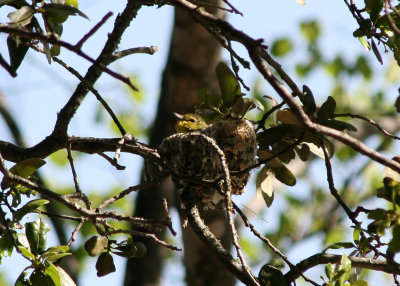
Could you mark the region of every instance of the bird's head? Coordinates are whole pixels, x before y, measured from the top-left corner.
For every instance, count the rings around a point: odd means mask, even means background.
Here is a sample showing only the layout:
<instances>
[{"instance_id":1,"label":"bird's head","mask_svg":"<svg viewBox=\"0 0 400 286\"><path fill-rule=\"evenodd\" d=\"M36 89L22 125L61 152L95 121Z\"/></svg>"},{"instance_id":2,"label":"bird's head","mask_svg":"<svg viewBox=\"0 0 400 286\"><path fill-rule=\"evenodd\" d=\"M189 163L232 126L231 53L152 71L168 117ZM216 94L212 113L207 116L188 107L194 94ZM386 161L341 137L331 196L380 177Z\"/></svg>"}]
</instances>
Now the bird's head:
<instances>
[{"instance_id":1,"label":"bird's head","mask_svg":"<svg viewBox=\"0 0 400 286\"><path fill-rule=\"evenodd\" d=\"M189 113L182 115L175 113L174 114L175 118L176 116L177 122L175 126L176 131L180 133L186 133L199 130L207 127L207 124L201 116L197 114L193 113Z\"/></svg>"}]
</instances>

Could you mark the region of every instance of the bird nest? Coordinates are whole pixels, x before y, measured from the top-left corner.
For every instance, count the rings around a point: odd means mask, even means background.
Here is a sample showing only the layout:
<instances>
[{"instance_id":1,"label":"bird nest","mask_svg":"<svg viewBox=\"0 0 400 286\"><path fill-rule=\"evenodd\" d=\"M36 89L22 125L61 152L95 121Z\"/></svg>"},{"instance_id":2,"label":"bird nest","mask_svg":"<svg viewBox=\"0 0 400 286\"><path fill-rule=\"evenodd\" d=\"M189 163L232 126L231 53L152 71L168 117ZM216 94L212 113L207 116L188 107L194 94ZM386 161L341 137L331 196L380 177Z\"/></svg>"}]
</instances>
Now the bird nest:
<instances>
[{"instance_id":1,"label":"bird nest","mask_svg":"<svg viewBox=\"0 0 400 286\"><path fill-rule=\"evenodd\" d=\"M235 195L239 195L243 193L250 176L249 168L256 163L256 155L257 145L256 136L252 125L247 119L230 119L220 121L198 131L187 133L181 133L175 134L164 139L159 148L159 152L164 161L165 165L170 167L168 171L177 187L179 194L186 188L195 193L198 205L204 209L213 208L224 208L224 194L226 191L226 179L230 180L231 189L231 193ZM229 174L227 175L226 168Z\"/></svg>"}]
</instances>

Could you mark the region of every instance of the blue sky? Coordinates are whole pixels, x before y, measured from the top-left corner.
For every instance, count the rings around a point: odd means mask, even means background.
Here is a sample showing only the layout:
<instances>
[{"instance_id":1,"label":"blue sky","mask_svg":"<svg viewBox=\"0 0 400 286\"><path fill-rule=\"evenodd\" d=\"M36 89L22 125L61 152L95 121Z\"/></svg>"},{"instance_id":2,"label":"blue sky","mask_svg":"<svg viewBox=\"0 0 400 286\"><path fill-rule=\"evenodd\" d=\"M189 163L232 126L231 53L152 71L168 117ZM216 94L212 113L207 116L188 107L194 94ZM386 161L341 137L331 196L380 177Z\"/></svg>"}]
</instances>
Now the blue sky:
<instances>
[{"instance_id":1,"label":"blue sky","mask_svg":"<svg viewBox=\"0 0 400 286\"><path fill-rule=\"evenodd\" d=\"M338 53L344 53L346 59L352 60L354 55L362 52L374 59L351 34L357 27L343 1L331 1L309 0L306 6L300 6L294 0L274 1L253 0L250 6L247 1L231 1L245 16L230 15L229 19L234 26L255 38L264 38L267 44L280 36L290 36L296 44L301 45L298 22L309 19L317 19L322 23L323 33L321 44L325 52L333 57ZM0 91L4 94L20 125L28 145L32 146L51 133L57 113L67 101L78 82L75 77L67 73L56 62L49 65L43 55L31 51L19 69L17 78L12 79L4 70L0 69ZM170 7L155 8L154 7L140 9L138 17L132 23L123 38L120 49L142 46L158 46L159 51L153 55L134 55L127 57L111 66L113 70L121 70L136 74L142 83L145 97L144 113L154 115L156 107L160 84L160 78L169 48L169 38L172 25L173 11ZM114 15L84 46L83 51L95 58L98 54L117 13L123 9L126 1L89 1L81 0L79 8L92 20L88 21L79 17L71 17L64 28L63 40L75 43L112 8ZM128 186L137 183L141 161L136 158L123 156L121 163L126 165L129 171L117 172L113 170L101 159L90 156L82 159L77 166L82 189L97 189L104 191L120 182ZM94 95L89 94L73 120L69 129L70 134L83 136L107 137L112 136L106 127L93 124L93 115L96 111ZM124 270L124 262L121 258L117 260L117 272L102 278L97 278L94 267L95 259L90 258L80 285L117 285L115 281L121 281ZM104 74L96 84L96 88L107 98L114 109L118 111L118 96L125 92L123 84ZM19 259L5 259L2 265L7 271L10 281L15 281L19 273L26 265L24 261ZM84 75L90 63L62 49L61 58ZM321 101L329 89L324 78L317 76L304 82L298 81L298 85L306 84L311 87L315 94L321 94ZM72 181L70 174L58 169L44 168L45 174L53 177L54 187ZM179 285L178 281L182 281L183 274L181 267L171 266L166 272L168 285ZM241 75L249 86L258 77L254 69L250 71L243 71ZM4 124L0 119L0 140L12 140ZM6 57L5 35L0 35L0 53ZM0 10L0 22L7 22L6 13ZM240 55L247 57L247 53L242 48L235 46ZM250 186L248 195L245 200L254 194L254 187ZM292 67L290 61L282 62L283 67ZM375 69L384 71L384 67L376 64ZM301 53L295 52L296 56L301 58ZM146 122L151 122L151 118L147 118Z\"/></svg>"}]
</instances>

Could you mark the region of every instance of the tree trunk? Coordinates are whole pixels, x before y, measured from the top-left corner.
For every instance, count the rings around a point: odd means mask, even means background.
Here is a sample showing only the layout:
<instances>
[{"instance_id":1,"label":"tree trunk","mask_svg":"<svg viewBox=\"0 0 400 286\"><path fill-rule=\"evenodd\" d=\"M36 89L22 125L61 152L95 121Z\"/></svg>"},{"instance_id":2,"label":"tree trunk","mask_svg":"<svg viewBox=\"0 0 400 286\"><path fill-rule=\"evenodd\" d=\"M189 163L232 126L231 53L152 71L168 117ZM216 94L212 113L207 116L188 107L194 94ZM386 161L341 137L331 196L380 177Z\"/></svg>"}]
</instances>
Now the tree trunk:
<instances>
[{"instance_id":1,"label":"tree trunk","mask_svg":"<svg viewBox=\"0 0 400 286\"><path fill-rule=\"evenodd\" d=\"M218 92L218 86L215 74L215 68L220 59L220 47L215 38L183 11L176 8L174 24L168 59L163 75L161 93L155 122L150 138L150 145L156 147L161 143L162 139L174 132L175 120L172 113L176 112L182 114L189 112L193 112L193 108L200 103L198 94L202 88L206 88L211 92ZM216 258L214 254L209 251L189 227L183 228L184 252L184 262L186 269L186 280L188 285L234 285L234 278L227 272ZM167 249L147 240L142 240L146 245L148 253L143 259L128 259L125 280L125 286L140 285L159 285L163 261ZM161 201L163 197L167 198L170 206L174 204L175 199L174 188L169 180L157 188L144 190L139 192L136 202L135 216L158 219L165 219L161 205ZM210 228L226 247L230 247L230 236L227 232L227 225L224 213L219 211L205 212L203 218ZM210 3L215 6L221 4L219 0L211 0ZM166 233L161 233L160 237L164 237ZM180 204L176 202L178 209Z\"/></svg>"}]
</instances>

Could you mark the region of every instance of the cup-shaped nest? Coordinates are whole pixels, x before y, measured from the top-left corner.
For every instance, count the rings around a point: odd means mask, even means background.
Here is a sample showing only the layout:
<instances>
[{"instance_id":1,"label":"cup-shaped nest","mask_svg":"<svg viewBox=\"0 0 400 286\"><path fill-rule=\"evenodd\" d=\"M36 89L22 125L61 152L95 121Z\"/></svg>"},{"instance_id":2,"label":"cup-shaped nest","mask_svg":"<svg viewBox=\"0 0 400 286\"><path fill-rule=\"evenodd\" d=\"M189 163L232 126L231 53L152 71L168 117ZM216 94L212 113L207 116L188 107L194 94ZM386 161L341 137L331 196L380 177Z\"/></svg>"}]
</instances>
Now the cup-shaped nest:
<instances>
[{"instance_id":1,"label":"cup-shaped nest","mask_svg":"<svg viewBox=\"0 0 400 286\"><path fill-rule=\"evenodd\" d=\"M235 195L242 194L250 176L249 168L256 163L256 155L257 145L256 136L252 124L246 119L230 119L217 122L203 129L196 132L175 134L164 139L159 148L159 152L164 162L169 168L168 172L172 175L173 180L177 187L181 192L183 188L190 188L196 195L198 204L204 208L220 208L224 206L223 194L225 190L223 165L221 160L225 157L226 162L230 175L232 188L231 193Z\"/></svg>"}]
</instances>

